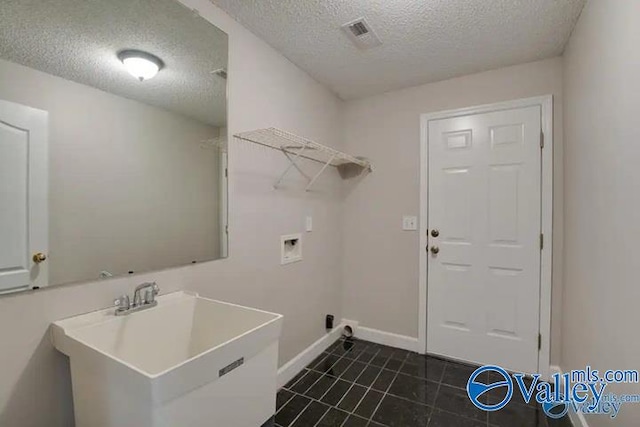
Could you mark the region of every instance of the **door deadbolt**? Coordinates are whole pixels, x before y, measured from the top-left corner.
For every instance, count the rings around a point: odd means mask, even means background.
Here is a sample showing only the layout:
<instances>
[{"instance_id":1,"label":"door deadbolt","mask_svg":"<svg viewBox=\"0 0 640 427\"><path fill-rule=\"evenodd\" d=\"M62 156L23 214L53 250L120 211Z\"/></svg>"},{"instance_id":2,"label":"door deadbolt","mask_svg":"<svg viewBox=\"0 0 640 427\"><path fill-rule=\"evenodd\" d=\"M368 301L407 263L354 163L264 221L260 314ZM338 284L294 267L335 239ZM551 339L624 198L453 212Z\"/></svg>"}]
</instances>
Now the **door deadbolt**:
<instances>
[{"instance_id":1,"label":"door deadbolt","mask_svg":"<svg viewBox=\"0 0 640 427\"><path fill-rule=\"evenodd\" d=\"M33 262L37 264L44 262L47 258L46 255L40 252L33 254Z\"/></svg>"},{"instance_id":2,"label":"door deadbolt","mask_svg":"<svg viewBox=\"0 0 640 427\"><path fill-rule=\"evenodd\" d=\"M431 229L431 236L435 238L439 236L439 231L437 229L433 229L432 231Z\"/></svg>"},{"instance_id":3,"label":"door deadbolt","mask_svg":"<svg viewBox=\"0 0 640 427\"><path fill-rule=\"evenodd\" d=\"M436 255L437 254L439 253L439 247L437 246L432 246L430 250L432 254Z\"/></svg>"}]
</instances>

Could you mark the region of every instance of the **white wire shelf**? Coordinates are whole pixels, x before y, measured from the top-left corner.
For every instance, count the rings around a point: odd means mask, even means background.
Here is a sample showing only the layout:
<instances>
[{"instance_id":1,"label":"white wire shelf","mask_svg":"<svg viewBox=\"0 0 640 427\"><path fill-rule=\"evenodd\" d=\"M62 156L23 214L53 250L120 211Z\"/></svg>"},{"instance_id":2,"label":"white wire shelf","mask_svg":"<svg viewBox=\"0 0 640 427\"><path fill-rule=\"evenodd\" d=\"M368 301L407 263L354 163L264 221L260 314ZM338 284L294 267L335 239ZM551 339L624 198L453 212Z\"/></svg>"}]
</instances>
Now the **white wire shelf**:
<instances>
[{"instance_id":1,"label":"white wire shelf","mask_svg":"<svg viewBox=\"0 0 640 427\"><path fill-rule=\"evenodd\" d=\"M277 188L284 177L293 167L309 180L305 190L309 190L313 184L329 165L337 168L354 166L363 171L373 172L373 166L368 160L350 155L319 143L276 128L266 128L235 134L234 138L281 151L291 162L273 186ZM323 165L319 172L312 177L306 174L301 168L298 162L301 158L313 161Z\"/></svg>"}]
</instances>

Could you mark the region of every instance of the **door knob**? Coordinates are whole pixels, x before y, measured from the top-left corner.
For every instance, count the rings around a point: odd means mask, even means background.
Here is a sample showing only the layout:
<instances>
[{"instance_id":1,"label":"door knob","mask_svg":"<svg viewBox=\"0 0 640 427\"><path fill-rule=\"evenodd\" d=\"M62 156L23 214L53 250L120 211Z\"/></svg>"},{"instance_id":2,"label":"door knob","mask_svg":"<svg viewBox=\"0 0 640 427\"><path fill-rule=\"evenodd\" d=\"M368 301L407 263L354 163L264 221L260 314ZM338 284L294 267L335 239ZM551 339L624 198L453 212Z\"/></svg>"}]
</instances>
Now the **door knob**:
<instances>
[{"instance_id":1,"label":"door knob","mask_svg":"<svg viewBox=\"0 0 640 427\"><path fill-rule=\"evenodd\" d=\"M439 253L439 247L437 246L432 246L430 250L433 255L434 253L434 255Z\"/></svg>"},{"instance_id":2,"label":"door knob","mask_svg":"<svg viewBox=\"0 0 640 427\"><path fill-rule=\"evenodd\" d=\"M44 262L47 258L48 257L44 254L40 252L33 254L33 262L37 264Z\"/></svg>"},{"instance_id":3,"label":"door knob","mask_svg":"<svg viewBox=\"0 0 640 427\"><path fill-rule=\"evenodd\" d=\"M435 238L439 236L439 230L435 229L434 229L432 230L431 231L431 236Z\"/></svg>"}]
</instances>

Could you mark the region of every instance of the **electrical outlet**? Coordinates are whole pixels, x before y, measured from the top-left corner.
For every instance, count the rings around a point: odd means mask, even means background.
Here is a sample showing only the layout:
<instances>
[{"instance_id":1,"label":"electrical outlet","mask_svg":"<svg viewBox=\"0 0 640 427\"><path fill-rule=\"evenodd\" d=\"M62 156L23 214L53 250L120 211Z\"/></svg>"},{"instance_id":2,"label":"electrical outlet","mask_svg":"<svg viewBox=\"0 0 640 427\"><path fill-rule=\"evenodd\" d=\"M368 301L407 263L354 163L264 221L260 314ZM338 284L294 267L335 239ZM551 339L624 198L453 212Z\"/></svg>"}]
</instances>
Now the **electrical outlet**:
<instances>
[{"instance_id":1,"label":"electrical outlet","mask_svg":"<svg viewBox=\"0 0 640 427\"><path fill-rule=\"evenodd\" d=\"M417 230L417 217L415 216L409 216L405 215L404 217L403 215L403 220L402 224L403 230L410 231Z\"/></svg>"}]
</instances>

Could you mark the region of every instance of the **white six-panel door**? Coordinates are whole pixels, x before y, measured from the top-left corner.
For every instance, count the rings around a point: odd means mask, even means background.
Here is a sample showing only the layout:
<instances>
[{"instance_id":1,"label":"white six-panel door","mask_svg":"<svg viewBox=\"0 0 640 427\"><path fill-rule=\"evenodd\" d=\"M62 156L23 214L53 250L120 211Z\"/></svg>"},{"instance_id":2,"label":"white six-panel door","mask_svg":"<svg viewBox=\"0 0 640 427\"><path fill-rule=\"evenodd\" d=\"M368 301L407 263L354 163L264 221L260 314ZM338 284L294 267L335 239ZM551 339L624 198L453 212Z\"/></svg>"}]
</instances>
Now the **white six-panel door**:
<instances>
[{"instance_id":1,"label":"white six-panel door","mask_svg":"<svg viewBox=\"0 0 640 427\"><path fill-rule=\"evenodd\" d=\"M47 112L0 100L0 293L11 292L31 287L47 285L47 261L34 262L34 254L41 253L46 257L48 247L47 174Z\"/></svg>"},{"instance_id":2,"label":"white six-panel door","mask_svg":"<svg viewBox=\"0 0 640 427\"><path fill-rule=\"evenodd\" d=\"M538 344L540 304L541 168L541 106L523 108L428 121L428 155L427 352L481 364L497 364L512 370L532 373L538 371Z\"/></svg>"}]
</instances>

